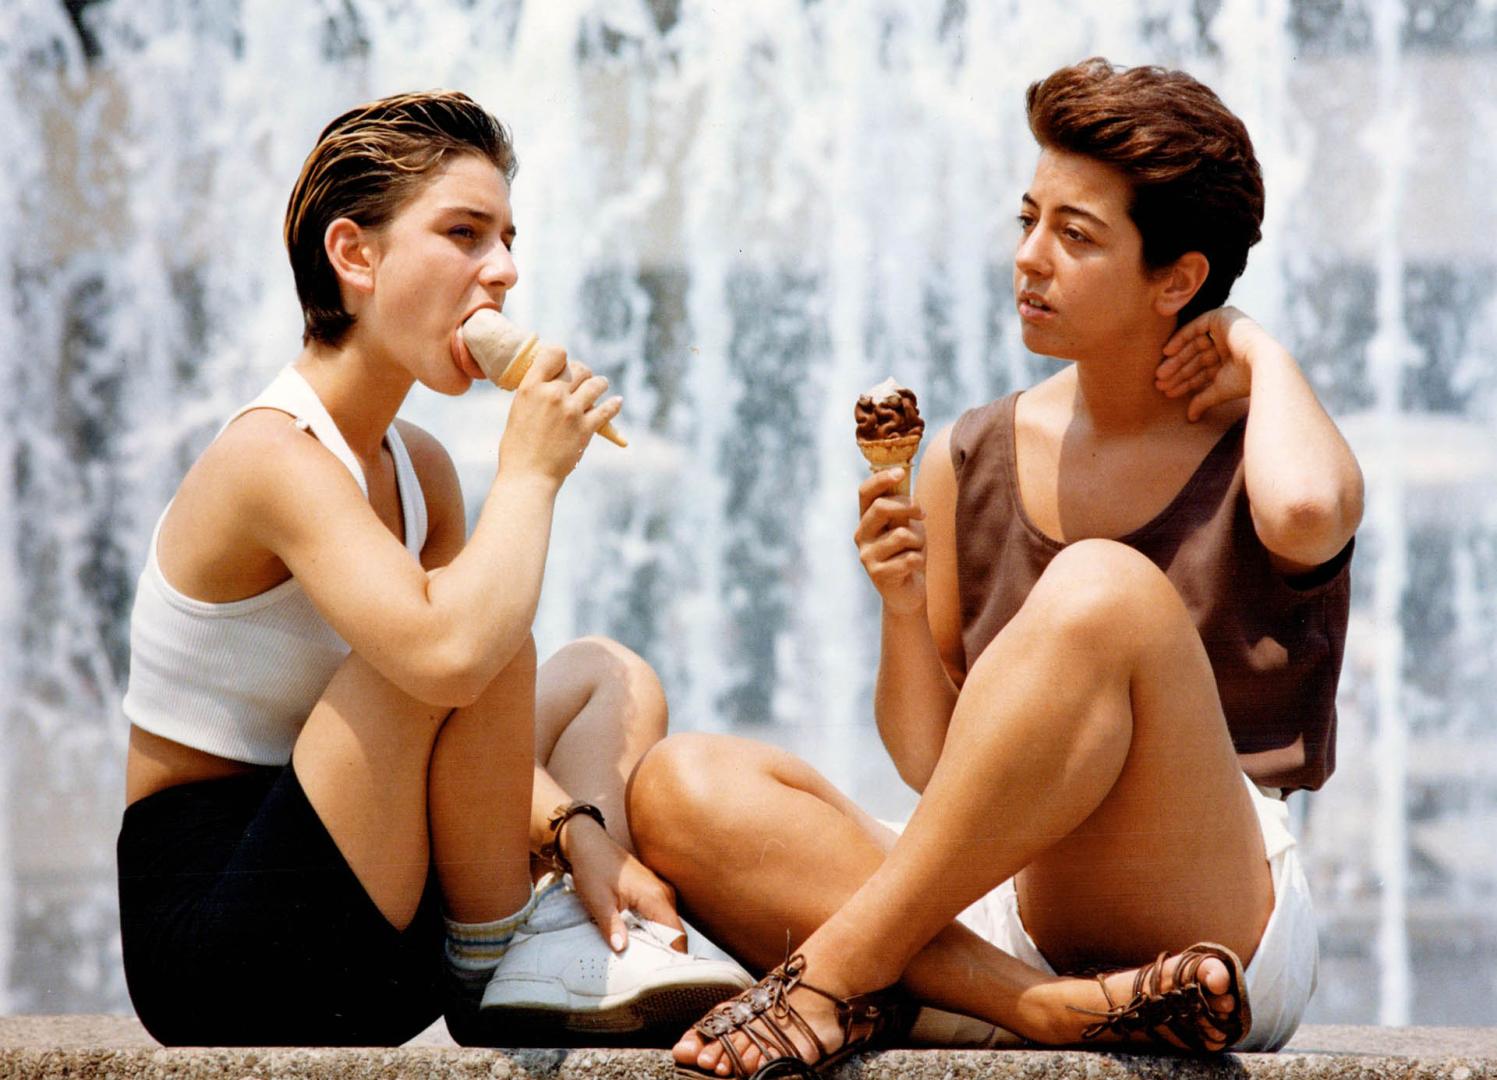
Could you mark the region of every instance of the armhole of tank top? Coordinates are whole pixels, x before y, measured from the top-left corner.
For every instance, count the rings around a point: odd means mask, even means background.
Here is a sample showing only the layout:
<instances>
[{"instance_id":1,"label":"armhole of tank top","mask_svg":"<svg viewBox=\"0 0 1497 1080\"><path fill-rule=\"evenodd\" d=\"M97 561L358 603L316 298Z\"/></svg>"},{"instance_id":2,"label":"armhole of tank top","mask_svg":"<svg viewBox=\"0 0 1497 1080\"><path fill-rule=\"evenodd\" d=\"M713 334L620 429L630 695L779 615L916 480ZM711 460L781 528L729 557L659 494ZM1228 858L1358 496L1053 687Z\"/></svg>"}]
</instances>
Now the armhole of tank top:
<instances>
[{"instance_id":1,"label":"armhole of tank top","mask_svg":"<svg viewBox=\"0 0 1497 1080\"><path fill-rule=\"evenodd\" d=\"M423 492L419 476L404 440L393 422L386 434L386 444L390 449L396 470L397 490L401 504L407 550L419 558L425 542L429 526Z\"/></svg>"}]
</instances>

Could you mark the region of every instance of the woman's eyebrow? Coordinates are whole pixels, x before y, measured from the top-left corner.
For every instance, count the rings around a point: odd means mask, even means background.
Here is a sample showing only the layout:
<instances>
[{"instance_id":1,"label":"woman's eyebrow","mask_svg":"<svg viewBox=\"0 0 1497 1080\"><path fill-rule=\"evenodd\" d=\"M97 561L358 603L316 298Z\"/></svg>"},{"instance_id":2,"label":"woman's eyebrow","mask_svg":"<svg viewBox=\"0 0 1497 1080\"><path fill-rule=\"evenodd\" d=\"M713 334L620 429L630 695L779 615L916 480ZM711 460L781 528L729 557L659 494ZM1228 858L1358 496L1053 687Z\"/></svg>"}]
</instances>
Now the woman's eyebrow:
<instances>
[{"instance_id":1,"label":"woman's eyebrow","mask_svg":"<svg viewBox=\"0 0 1497 1080\"><path fill-rule=\"evenodd\" d=\"M1055 209L1059 213L1083 218L1103 229L1111 229L1109 223L1095 214L1083 208L1070 204L1063 204ZM1040 209L1038 202L1026 192L1021 198L1023 203L1035 209Z\"/></svg>"},{"instance_id":2,"label":"woman's eyebrow","mask_svg":"<svg viewBox=\"0 0 1497 1080\"><path fill-rule=\"evenodd\" d=\"M496 216L488 211L460 204L454 204L443 208L443 212L468 216L488 224L490 224L496 220Z\"/></svg>"},{"instance_id":3,"label":"woman's eyebrow","mask_svg":"<svg viewBox=\"0 0 1497 1080\"><path fill-rule=\"evenodd\" d=\"M486 226L492 226L498 219L496 215L489 211L460 204L455 204L443 208L442 213L469 217L478 221ZM517 235L518 230L512 223L507 223L501 231L502 235L511 243Z\"/></svg>"}]
</instances>

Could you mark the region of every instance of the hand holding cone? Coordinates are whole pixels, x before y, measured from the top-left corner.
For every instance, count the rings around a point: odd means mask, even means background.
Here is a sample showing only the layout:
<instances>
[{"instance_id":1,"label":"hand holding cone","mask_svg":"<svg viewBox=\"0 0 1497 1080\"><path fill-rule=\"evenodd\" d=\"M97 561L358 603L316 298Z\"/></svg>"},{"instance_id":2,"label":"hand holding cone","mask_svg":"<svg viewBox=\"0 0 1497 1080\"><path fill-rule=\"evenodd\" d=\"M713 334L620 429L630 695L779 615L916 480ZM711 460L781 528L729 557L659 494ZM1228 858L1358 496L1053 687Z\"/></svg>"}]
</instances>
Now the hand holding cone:
<instances>
[{"instance_id":1,"label":"hand holding cone","mask_svg":"<svg viewBox=\"0 0 1497 1080\"><path fill-rule=\"evenodd\" d=\"M515 391L532 364L539 339L536 334L522 330L498 311L483 307L467 319L461 329L463 340L470 354L489 379L506 391ZM596 433L621 447L629 444L609 422Z\"/></svg>"},{"instance_id":2,"label":"hand holding cone","mask_svg":"<svg viewBox=\"0 0 1497 1080\"><path fill-rule=\"evenodd\" d=\"M890 377L860 396L855 407L858 445L873 472L895 467L903 467L906 474L890 494L909 496L911 489L912 464L923 436L924 420L920 417L915 393Z\"/></svg>"}]
</instances>

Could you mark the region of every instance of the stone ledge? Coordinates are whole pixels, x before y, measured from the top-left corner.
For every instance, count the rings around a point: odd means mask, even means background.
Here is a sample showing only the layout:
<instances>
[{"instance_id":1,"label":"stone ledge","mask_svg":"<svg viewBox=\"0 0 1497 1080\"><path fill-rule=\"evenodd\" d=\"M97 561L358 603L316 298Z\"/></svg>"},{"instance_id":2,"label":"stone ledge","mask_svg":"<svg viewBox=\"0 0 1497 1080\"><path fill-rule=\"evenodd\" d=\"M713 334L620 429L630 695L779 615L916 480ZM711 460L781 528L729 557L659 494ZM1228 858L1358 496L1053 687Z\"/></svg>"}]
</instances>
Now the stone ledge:
<instances>
[{"instance_id":1,"label":"stone ledge","mask_svg":"<svg viewBox=\"0 0 1497 1080\"><path fill-rule=\"evenodd\" d=\"M673 1080L674 1073L665 1051L648 1049L472 1049L453 1046L439 1025L399 1049L161 1048L132 1017L25 1016L0 1018L0 1079L221 1080L398 1080L410 1077L469 1080ZM1392 1028L1312 1026L1301 1029L1288 1050L1275 1055L1245 1054L1202 1060L1064 1050L889 1050L852 1059L837 1071L845 1080L1056 1080L1080 1076L1088 1080L1216 1077L1318 1080L1322 1077L1413 1080L1497 1080L1497 1028Z\"/></svg>"}]
</instances>

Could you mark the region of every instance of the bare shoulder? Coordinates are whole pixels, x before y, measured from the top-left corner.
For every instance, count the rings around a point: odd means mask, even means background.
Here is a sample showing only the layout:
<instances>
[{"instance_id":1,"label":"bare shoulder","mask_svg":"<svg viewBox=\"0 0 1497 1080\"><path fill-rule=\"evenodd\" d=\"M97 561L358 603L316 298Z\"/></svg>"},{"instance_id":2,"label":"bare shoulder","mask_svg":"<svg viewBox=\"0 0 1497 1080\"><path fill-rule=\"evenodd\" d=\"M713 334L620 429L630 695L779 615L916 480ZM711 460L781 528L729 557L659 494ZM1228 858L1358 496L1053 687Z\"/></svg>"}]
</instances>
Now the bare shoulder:
<instances>
[{"instance_id":1,"label":"bare shoulder","mask_svg":"<svg viewBox=\"0 0 1497 1080\"><path fill-rule=\"evenodd\" d=\"M182 482L161 527L157 553L163 573L183 593L208 602L224 602L259 593L290 574L275 553L280 535L312 526L312 518L364 500L349 471L319 445L313 436L297 428L290 415L277 410L255 409L234 420L201 454Z\"/></svg>"},{"instance_id":2,"label":"bare shoulder","mask_svg":"<svg viewBox=\"0 0 1497 1080\"><path fill-rule=\"evenodd\" d=\"M201 468L231 483L252 503L294 492L305 501L309 486L359 489L356 481L343 464L290 415L277 409L260 408L248 411L230 423L204 453L195 468Z\"/></svg>"},{"instance_id":3,"label":"bare shoulder","mask_svg":"<svg viewBox=\"0 0 1497 1080\"><path fill-rule=\"evenodd\" d=\"M917 480L917 493L923 506L933 499L943 499L955 490L955 472L951 457L951 442L954 424L947 424L939 429L926 443L925 449L921 457L920 470Z\"/></svg>"},{"instance_id":4,"label":"bare shoulder","mask_svg":"<svg viewBox=\"0 0 1497 1080\"><path fill-rule=\"evenodd\" d=\"M397 417L395 424L405 444L420 483L427 509L428 525L427 541L422 553L422 563L429 569L447 564L461 549L466 539L466 516L462 491L457 471L449 453L436 437L416 424Z\"/></svg>"},{"instance_id":5,"label":"bare shoulder","mask_svg":"<svg viewBox=\"0 0 1497 1080\"><path fill-rule=\"evenodd\" d=\"M435 436L420 426L398 417L394 422L406 447L424 489L435 486L460 490L456 468L447 450Z\"/></svg>"}]
</instances>

